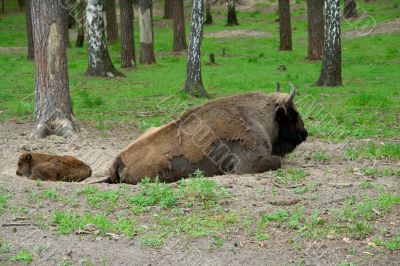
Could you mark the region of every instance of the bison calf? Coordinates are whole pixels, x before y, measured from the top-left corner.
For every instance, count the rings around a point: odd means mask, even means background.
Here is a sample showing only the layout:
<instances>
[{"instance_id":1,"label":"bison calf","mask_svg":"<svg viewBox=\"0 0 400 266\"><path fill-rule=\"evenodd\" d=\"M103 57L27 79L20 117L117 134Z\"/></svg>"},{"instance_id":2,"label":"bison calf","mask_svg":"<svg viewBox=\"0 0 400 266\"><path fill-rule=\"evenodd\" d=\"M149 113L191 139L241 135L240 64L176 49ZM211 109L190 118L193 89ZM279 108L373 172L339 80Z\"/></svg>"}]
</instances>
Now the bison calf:
<instances>
[{"instance_id":1,"label":"bison calf","mask_svg":"<svg viewBox=\"0 0 400 266\"><path fill-rule=\"evenodd\" d=\"M61 156L29 152L25 152L20 157L18 163L16 174L20 176L26 176L30 179L37 180L61 181L70 182L78 182L90 177L92 172L90 167L82 161L70 156Z\"/></svg>"}]
</instances>

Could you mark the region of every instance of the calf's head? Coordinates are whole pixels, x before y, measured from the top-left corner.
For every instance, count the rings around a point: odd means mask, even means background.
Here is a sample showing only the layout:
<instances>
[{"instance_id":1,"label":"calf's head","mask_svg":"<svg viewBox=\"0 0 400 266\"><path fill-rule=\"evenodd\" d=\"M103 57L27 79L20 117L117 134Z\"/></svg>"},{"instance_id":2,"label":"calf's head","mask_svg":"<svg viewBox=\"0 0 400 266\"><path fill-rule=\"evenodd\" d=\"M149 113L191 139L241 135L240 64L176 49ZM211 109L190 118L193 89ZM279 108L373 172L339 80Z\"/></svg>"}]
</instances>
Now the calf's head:
<instances>
[{"instance_id":1,"label":"calf's head","mask_svg":"<svg viewBox=\"0 0 400 266\"><path fill-rule=\"evenodd\" d=\"M278 128L278 135L273 144L273 149L272 154L282 156L293 151L298 145L307 139L308 133L304 126L304 123L293 102L294 97L296 94L296 90L292 83L291 85L292 89L291 93L281 101L277 102L277 105L275 109L275 121ZM277 91L279 91L279 84L277 87Z\"/></svg>"},{"instance_id":2,"label":"calf's head","mask_svg":"<svg viewBox=\"0 0 400 266\"><path fill-rule=\"evenodd\" d=\"M21 155L19 159L17 168L16 173L17 175L22 176L30 176L31 174L31 167L32 157L31 153L27 152Z\"/></svg>"}]
</instances>

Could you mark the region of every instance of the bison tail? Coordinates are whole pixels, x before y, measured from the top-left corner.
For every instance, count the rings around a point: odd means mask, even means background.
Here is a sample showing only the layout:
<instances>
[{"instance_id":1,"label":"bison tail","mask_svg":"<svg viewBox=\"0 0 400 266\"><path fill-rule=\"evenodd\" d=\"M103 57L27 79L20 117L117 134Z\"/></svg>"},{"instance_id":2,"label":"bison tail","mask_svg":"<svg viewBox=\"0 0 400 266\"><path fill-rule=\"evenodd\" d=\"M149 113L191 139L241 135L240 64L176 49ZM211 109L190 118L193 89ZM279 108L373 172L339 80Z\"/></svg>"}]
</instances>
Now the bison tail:
<instances>
[{"instance_id":1,"label":"bison tail","mask_svg":"<svg viewBox=\"0 0 400 266\"><path fill-rule=\"evenodd\" d=\"M120 156L118 156L113 162L109 169L109 176L107 180L105 181L108 183L119 183L120 181L120 174L122 171L124 167L123 161L122 160Z\"/></svg>"}]
</instances>

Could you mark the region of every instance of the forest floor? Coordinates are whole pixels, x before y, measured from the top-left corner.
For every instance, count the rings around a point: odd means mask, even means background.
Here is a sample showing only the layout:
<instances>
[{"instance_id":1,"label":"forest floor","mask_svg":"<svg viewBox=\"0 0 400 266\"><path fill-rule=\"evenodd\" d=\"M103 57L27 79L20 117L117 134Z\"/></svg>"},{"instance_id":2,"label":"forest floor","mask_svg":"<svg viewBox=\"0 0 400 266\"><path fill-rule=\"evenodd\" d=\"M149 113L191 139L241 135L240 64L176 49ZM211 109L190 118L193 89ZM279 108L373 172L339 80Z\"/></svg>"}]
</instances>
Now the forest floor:
<instances>
[{"instance_id":1,"label":"forest floor","mask_svg":"<svg viewBox=\"0 0 400 266\"><path fill-rule=\"evenodd\" d=\"M104 172L118 151L136 137L129 128L100 131L89 124L83 125L79 138L71 140L53 136L43 139L33 140L28 137L33 124L27 123L5 122L0 124L1 175L0 182L0 261L4 264L15 264L17 260L31 261L36 265L161 265L261 265L399 265L400 231L400 190L399 181L400 171L399 154L386 147L396 148L389 143L384 146L380 143L372 144L367 140L348 143L327 143L311 138L285 160L282 171L240 176L230 175L209 178L199 177L175 184L146 183L138 186L124 185L94 184L33 181L14 175L19 154L26 150L73 155L87 162L94 169L93 178L104 176Z\"/></svg>"},{"instance_id":2,"label":"forest floor","mask_svg":"<svg viewBox=\"0 0 400 266\"><path fill-rule=\"evenodd\" d=\"M76 139L68 140L54 136L38 140L30 139L34 110L34 63L26 59L27 47L24 12L12 12L0 16L0 264L71 265L302 265L400 265L400 86L398 80L400 57L399 13L400 0L358 1L358 17L351 20L341 19L343 87L324 88L313 85L320 75L321 61L307 61L307 11L303 0L291 1L293 51L279 51L279 29L276 1L244 0L238 6L239 27L226 27L226 5L213 5L214 24L205 26L202 47L202 74L205 88L214 98L255 91L272 92L279 80L283 91L288 91L288 81L297 84L298 92L295 102L310 134L309 139L283 160L283 170L255 175L204 177L198 172L194 177L177 183L167 184L145 182L137 186L33 181L15 175L18 156L25 150L73 155L87 162L93 169L93 180L105 176L109 165L119 151L148 128L159 126L176 118L184 111L207 100L189 97L181 91L185 80L187 55L172 53L172 21L162 19L163 11L162 1L154 1L154 34L157 65L138 65L135 70L121 70L126 76L122 78L108 79L84 76L87 65L87 46L80 48L74 47L75 28L70 30L71 46L67 50L70 90L75 116L82 130ZM120 71L120 46L118 42L108 47L113 62ZM185 1L186 33L188 37L191 1ZM139 47L138 21L135 17L135 43ZM216 54L216 65L207 64L209 53ZM6 7L17 2L6 0Z\"/></svg>"}]
</instances>

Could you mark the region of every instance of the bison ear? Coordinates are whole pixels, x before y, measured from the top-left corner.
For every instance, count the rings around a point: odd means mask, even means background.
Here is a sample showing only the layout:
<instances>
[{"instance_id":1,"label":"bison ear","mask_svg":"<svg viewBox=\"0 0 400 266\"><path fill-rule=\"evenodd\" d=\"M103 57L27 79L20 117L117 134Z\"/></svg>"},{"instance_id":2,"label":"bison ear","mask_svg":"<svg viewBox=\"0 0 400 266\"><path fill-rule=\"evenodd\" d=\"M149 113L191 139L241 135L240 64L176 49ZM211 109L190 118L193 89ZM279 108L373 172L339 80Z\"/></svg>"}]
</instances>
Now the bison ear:
<instances>
[{"instance_id":1,"label":"bison ear","mask_svg":"<svg viewBox=\"0 0 400 266\"><path fill-rule=\"evenodd\" d=\"M280 121L284 120L287 116L287 110L282 106L278 106L276 109L275 116L275 120Z\"/></svg>"},{"instance_id":2,"label":"bison ear","mask_svg":"<svg viewBox=\"0 0 400 266\"><path fill-rule=\"evenodd\" d=\"M27 154L25 157L26 162L27 161L30 161L32 158L31 154Z\"/></svg>"}]
</instances>

